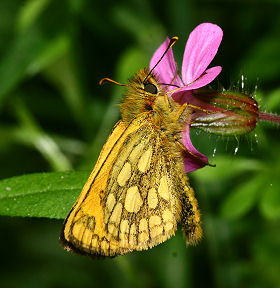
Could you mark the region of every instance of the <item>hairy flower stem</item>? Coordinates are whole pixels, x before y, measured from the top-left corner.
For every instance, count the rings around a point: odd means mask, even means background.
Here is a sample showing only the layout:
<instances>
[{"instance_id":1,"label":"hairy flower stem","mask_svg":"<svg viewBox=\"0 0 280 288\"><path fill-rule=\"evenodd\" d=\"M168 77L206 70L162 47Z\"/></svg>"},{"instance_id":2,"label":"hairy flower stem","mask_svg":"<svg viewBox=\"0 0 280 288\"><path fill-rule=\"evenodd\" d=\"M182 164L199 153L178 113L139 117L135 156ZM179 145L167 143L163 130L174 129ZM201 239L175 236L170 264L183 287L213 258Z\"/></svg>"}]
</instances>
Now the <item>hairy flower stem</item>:
<instances>
[{"instance_id":1,"label":"hairy flower stem","mask_svg":"<svg viewBox=\"0 0 280 288\"><path fill-rule=\"evenodd\" d=\"M266 121L278 124L279 126L280 124L280 116L268 113L263 112L259 112L259 120Z\"/></svg>"}]
</instances>

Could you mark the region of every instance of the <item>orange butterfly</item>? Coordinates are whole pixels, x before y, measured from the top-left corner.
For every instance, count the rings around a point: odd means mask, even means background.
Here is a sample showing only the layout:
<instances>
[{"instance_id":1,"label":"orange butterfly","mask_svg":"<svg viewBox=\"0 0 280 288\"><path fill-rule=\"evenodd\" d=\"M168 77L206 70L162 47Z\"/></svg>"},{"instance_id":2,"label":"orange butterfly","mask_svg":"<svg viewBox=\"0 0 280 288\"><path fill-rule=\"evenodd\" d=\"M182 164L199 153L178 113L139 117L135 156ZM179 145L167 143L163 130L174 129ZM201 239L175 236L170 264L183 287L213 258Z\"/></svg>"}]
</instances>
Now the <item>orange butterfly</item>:
<instances>
[{"instance_id":1,"label":"orange butterfly","mask_svg":"<svg viewBox=\"0 0 280 288\"><path fill-rule=\"evenodd\" d=\"M150 248L165 241L173 235L177 229L177 223L181 222L187 243L194 243L201 238L200 216L193 190L190 186L184 171L183 160L186 149L182 143L181 136L185 124L191 113L185 105L181 105L170 99L151 71L145 69L140 71L130 80L125 98L120 107L122 118L115 126L103 148L96 164L79 197L65 220L61 236L62 245L68 250L90 255L113 256Z\"/></svg>"}]
</instances>

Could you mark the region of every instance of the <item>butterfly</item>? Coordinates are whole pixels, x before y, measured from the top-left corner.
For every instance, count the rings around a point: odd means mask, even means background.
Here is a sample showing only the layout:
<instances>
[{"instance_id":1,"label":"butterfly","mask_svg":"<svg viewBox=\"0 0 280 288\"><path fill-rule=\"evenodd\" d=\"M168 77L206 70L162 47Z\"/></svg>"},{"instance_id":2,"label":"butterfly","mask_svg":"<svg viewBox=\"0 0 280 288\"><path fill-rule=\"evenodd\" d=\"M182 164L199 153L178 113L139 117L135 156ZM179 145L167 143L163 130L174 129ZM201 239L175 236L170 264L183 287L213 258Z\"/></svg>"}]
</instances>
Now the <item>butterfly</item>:
<instances>
[{"instance_id":1,"label":"butterfly","mask_svg":"<svg viewBox=\"0 0 280 288\"><path fill-rule=\"evenodd\" d=\"M191 114L191 110L187 108L187 104L181 105L173 100L167 95L166 90L159 82L153 72L143 68L130 79L123 102L120 106L121 120L117 123L102 149L101 153L93 170L83 188L81 193L64 222L60 239L63 246L68 250L92 256L113 256L126 254L133 251L146 250L165 241L175 234L180 222L188 244L196 243L202 236L200 214L194 192L185 173L183 164L184 156L188 152L182 142L182 132Z\"/></svg>"}]
</instances>

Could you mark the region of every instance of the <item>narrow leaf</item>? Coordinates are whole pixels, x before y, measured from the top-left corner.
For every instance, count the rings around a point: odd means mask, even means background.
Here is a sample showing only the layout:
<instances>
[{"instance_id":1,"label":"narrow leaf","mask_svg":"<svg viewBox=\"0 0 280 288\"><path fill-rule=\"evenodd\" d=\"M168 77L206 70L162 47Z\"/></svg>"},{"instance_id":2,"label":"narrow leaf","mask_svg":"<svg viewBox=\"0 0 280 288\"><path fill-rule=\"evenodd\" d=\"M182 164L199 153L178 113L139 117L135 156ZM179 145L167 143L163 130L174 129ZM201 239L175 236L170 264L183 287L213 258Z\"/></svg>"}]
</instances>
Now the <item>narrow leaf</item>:
<instances>
[{"instance_id":1,"label":"narrow leaf","mask_svg":"<svg viewBox=\"0 0 280 288\"><path fill-rule=\"evenodd\" d=\"M17 21L17 25L19 30L23 30L32 25L41 14L45 7L49 4L50 0L28 0L22 6L19 12L18 18Z\"/></svg>"},{"instance_id":2,"label":"narrow leaf","mask_svg":"<svg viewBox=\"0 0 280 288\"><path fill-rule=\"evenodd\" d=\"M32 28L18 36L13 44L7 52L8 53L1 58L0 69L0 105L2 105L5 98L12 89L25 77L26 69L30 64L44 48L48 41L44 37L36 27L32 27Z\"/></svg>"},{"instance_id":3,"label":"narrow leaf","mask_svg":"<svg viewBox=\"0 0 280 288\"><path fill-rule=\"evenodd\" d=\"M222 216L226 218L233 219L240 218L250 210L257 200L258 192L260 192L260 187L262 184L262 182L258 181L257 176L247 182L240 185L232 191L223 203L221 207L221 212Z\"/></svg>"},{"instance_id":4,"label":"narrow leaf","mask_svg":"<svg viewBox=\"0 0 280 288\"><path fill-rule=\"evenodd\" d=\"M280 218L280 192L279 194L280 185L279 180L273 181L273 177L270 177L269 181L266 182L261 189L263 197L261 198L260 205L260 209L262 213L265 217L269 219L273 219Z\"/></svg>"}]
</instances>

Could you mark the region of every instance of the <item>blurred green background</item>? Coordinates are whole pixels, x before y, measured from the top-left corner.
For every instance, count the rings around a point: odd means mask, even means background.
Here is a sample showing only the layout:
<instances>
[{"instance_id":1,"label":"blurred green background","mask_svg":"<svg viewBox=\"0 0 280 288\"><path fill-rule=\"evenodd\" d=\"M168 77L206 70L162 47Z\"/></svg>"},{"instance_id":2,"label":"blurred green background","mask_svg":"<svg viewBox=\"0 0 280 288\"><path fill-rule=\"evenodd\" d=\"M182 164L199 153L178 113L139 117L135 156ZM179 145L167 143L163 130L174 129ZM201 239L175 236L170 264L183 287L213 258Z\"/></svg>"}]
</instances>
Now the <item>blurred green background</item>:
<instances>
[{"instance_id":1,"label":"blurred green background","mask_svg":"<svg viewBox=\"0 0 280 288\"><path fill-rule=\"evenodd\" d=\"M223 0L211 1L170 0L154 1L141 0L103 1L77 0L0 0L0 179L28 173L73 170L91 170L103 144L119 116L118 106L124 88L111 85L99 86L97 81L106 76L125 83L139 69L147 66L154 51L167 35L180 37L174 48L176 59L180 62L188 35L196 25L202 22L212 22L221 26L224 31L224 37L219 51L211 66L220 65L224 67L218 81L227 88L242 89L241 74L246 78L244 91L255 94L263 111L280 113L280 1ZM58 243L62 220L0 217L1 248L0 287L238 287L280 287L280 130L272 125L258 124L257 129L247 136L235 138L223 137L192 131L193 142L200 151L207 155L216 168L207 167L190 174L191 182L196 191L202 215L204 234L202 241L195 247L186 247L180 230L169 241L150 250L112 259L98 261L65 252Z\"/></svg>"}]
</instances>

